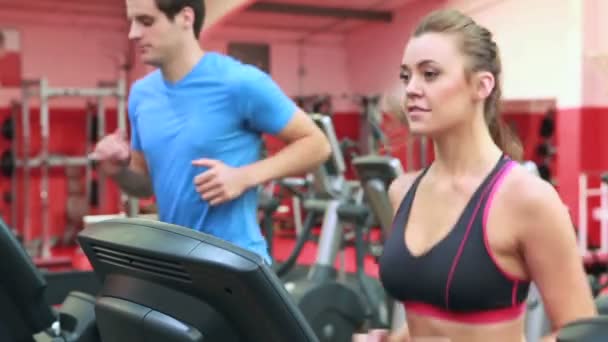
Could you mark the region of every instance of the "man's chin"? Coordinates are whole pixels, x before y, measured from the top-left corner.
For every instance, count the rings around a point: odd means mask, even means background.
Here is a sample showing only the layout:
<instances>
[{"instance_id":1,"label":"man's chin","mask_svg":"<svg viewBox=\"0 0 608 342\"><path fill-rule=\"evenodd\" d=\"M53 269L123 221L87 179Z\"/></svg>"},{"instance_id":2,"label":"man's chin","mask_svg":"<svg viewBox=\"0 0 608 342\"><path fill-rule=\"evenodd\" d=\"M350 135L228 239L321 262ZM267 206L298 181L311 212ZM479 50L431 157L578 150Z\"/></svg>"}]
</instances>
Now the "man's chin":
<instances>
[{"instance_id":1,"label":"man's chin","mask_svg":"<svg viewBox=\"0 0 608 342\"><path fill-rule=\"evenodd\" d=\"M149 66L154 67L159 67L161 64L159 60L157 59L152 58L148 58L142 57L141 60L142 63Z\"/></svg>"}]
</instances>

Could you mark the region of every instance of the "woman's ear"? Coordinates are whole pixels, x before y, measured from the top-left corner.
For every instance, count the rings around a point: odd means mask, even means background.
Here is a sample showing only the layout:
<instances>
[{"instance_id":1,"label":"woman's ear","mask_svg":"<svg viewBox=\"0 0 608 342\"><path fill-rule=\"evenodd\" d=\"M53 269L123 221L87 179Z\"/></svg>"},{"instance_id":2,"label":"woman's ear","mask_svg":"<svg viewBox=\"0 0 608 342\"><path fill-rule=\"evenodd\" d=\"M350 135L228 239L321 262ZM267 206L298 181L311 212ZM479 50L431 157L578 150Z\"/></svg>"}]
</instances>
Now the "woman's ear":
<instances>
[{"instance_id":1,"label":"woman's ear","mask_svg":"<svg viewBox=\"0 0 608 342\"><path fill-rule=\"evenodd\" d=\"M476 74L475 86L476 86L475 90L475 94L478 100L484 100L489 97L493 90L495 86L495 79L493 74L489 72L483 71Z\"/></svg>"}]
</instances>

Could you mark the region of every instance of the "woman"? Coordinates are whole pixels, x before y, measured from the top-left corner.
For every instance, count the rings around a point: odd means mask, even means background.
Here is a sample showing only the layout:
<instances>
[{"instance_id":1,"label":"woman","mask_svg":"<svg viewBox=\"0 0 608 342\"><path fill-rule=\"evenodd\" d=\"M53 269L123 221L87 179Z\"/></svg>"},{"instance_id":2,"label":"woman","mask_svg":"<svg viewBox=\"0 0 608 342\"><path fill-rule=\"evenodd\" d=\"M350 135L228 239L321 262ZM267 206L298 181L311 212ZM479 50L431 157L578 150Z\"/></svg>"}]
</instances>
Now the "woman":
<instances>
[{"instance_id":1,"label":"woman","mask_svg":"<svg viewBox=\"0 0 608 342\"><path fill-rule=\"evenodd\" d=\"M554 332L571 320L597 315L577 248L575 234L567 211L553 187L512 160L520 157L521 147L499 122L500 83L501 65L498 50L490 32L459 12L443 10L432 13L419 24L405 50L401 72L406 94L406 122L412 134L429 136L434 141L435 161L421 172L406 174L395 180L388 191L395 212L393 231L386 244L380 262L380 277L388 293L404 303L407 314L407 325L391 333L376 331L354 339L365 341L411 341L418 337L433 337L452 342L523 341L525 303L531 281L539 287ZM545 340L556 340L553 334Z\"/></svg>"}]
</instances>

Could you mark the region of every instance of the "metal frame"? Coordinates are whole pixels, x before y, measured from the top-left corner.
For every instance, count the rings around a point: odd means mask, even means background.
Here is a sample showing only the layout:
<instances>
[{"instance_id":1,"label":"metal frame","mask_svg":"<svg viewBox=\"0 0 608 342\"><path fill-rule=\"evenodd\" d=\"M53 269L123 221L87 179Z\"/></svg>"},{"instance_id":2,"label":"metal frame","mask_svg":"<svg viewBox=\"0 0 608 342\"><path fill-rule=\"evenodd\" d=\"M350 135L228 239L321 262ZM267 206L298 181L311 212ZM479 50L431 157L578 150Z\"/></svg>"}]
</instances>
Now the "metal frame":
<instances>
[{"instance_id":1,"label":"metal frame","mask_svg":"<svg viewBox=\"0 0 608 342\"><path fill-rule=\"evenodd\" d=\"M314 173L313 180L315 195L315 199L307 200L304 206L308 210L322 209L324 213L320 236L318 244L318 250L315 262L315 267L325 267L329 268L333 267L335 258L338 254L342 240L343 228L338 216L338 208L348 197L352 195L352 185L346 182L344 175L346 170L346 166L331 118L326 115L316 114L311 114L311 118L322 130L329 141L332 152L331 159L319 167ZM311 278L315 270L314 266L309 274ZM332 173L328 168L328 163L332 164Z\"/></svg>"},{"instance_id":2,"label":"metal frame","mask_svg":"<svg viewBox=\"0 0 608 342\"><path fill-rule=\"evenodd\" d=\"M105 108L104 99L108 97L117 98L117 120L119 128L125 132L127 125L127 94L126 79L120 78L114 83L100 82L98 88L51 88L46 77L38 80L23 80L22 85L21 116L22 130L22 144L20 154L15 153L15 169L21 169L23 180L23 226L21 230L26 247L33 242L31 226L29 197L31 169L39 168L41 172L40 191L40 200L42 204L42 241L41 250L37 251L42 258L50 258L50 247L49 174L50 168L59 167L79 166L86 167L87 184L86 188L87 196L90 191L89 181L92 176L92 169L91 160L87 157L91 149L90 137L87 137L87 156L58 156L49 154L50 130L50 114L49 103L51 99L61 97L96 98L97 102L93 104L89 102L89 107L87 111L87 123L91 122L94 105L97 109L98 130L96 139L105 135ZM30 117L30 101L34 99L40 100L40 117L41 151L36 157L30 157L30 142L31 138ZM19 211L17 195L18 183L18 174L14 174L12 181L13 185L13 220L15 227ZM136 216L138 206L136 200L130 200L127 216ZM100 174L100 190L104 188L105 180ZM121 194L121 204L127 197ZM103 204L101 210L108 210ZM16 152L18 144L13 144ZM104 199L104 194L100 192L100 197Z\"/></svg>"},{"instance_id":3,"label":"metal frame","mask_svg":"<svg viewBox=\"0 0 608 342\"><path fill-rule=\"evenodd\" d=\"M588 182L587 175L583 173L579 175L579 194L578 217L578 242L580 251L584 256L588 251L588 228L587 224L588 220L588 199L592 197L600 197L600 206L597 213L592 214L592 216L600 221L600 252L604 253L608 253L608 184L602 181L601 182L599 188L588 188Z\"/></svg>"},{"instance_id":4,"label":"metal frame","mask_svg":"<svg viewBox=\"0 0 608 342\"><path fill-rule=\"evenodd\" d=\"M390 185L394 180L404 173L400 160L394 157L377 155L367 155L355 158L352 163L361 182L363 187L367 203L372 213L380 225L382 233L382 243L384 244L390 233L392 226L393 216L393 212L388 193ZM393 329L397 329L403 325L406 320L406 313L402 304L395 301L392 305L391 320L390 324Z\"/></svg>"},{"instance_id":5,"label":"metal frame","mask_svg":"<svg viewBox=\"0 0 608 342\"><path fill-rule=\"evenodd\" d=\"M368 155L355 158L352 163L362 184L367 202L381 227L383 238L388 237L391 229L393 217L393 213L388 193L390 183L405 172L399 159L395 157L376 155Z\"/></svg>"},{"instance_id":6,"label":"metal frame","mask_svg":"<svg viewBox=\"0 0 608 342\"><path fill-rule=\"evenodd\" d=\"M314 191L317 197L324 198L335 198L340 196L345 186L345 182L344 173L346 169L346 165L342 153L333 125L331 117L316 113L310 115L313 120L317 125L325 134L330 144L332 153L329 160L315 170L313 180Z\"/></svg>"}]
</instances>

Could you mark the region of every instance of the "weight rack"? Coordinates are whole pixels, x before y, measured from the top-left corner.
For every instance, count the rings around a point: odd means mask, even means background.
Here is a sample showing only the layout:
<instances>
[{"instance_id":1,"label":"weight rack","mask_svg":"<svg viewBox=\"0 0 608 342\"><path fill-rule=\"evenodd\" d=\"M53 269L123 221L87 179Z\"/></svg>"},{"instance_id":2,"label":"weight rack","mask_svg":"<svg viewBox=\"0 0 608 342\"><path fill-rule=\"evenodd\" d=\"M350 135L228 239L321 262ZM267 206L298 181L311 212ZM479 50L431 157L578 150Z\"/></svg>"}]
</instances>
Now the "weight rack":
<instances>
[{"instance_id":1,"label":"weight rack","mask_svg":"<svg viewBox=\"0 0 608 342\"><path fill-rule=\"evenodd\" d=\"M94 106L97 110L97 140L106 134L105 123L105 106L104 99L109 98L116 98L118 102L117 107L117 123L120 130L126 133L127 125L127 93L126 80L121 78L116 82L100 82L96 88L51 88L46 77L38 80L23 80L21 90L21 144L13 143L13 151L15 170L21 170L23 179L22 204L24 210L19 211L18 204L18 172L12 176L12 186L13 198L12 205L13 227L17 227L19 213L23 214L23 226L21 230L24 244L33 257L39 257L43 259L49 259L51 255L49 195L49 174L50 168L76 166L85 167L86 189L87 195L91 192L90 180L92 176L93 162L88 156L91 151L91 139L87 138L86 156L71 156L51 155L48 150L50 138L50 116L49 103L51 99L62 97L95 98L97 103L88 102L87 115L87 130L89 131ZM39 248L32 248L33 241L30 216L30 170L39 167L41 172L40 193L42 224L42 241ZM40 121L41 149L39 155L30 158L30 141L31 137L30 120L30 102L35 99L40 101ZM138 212L138 201L121 192L121 204L127 203L127 216L135 216ZM105 180L102 174L98 176L102 211L107 200L103 190L105 188ZM19 154L17 145L21 145L21 150ZM94 134L90 131L87 135Z\"/></svg>"}]
</instances>

